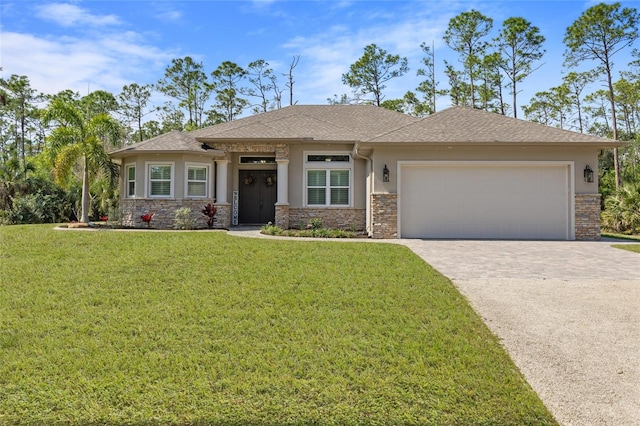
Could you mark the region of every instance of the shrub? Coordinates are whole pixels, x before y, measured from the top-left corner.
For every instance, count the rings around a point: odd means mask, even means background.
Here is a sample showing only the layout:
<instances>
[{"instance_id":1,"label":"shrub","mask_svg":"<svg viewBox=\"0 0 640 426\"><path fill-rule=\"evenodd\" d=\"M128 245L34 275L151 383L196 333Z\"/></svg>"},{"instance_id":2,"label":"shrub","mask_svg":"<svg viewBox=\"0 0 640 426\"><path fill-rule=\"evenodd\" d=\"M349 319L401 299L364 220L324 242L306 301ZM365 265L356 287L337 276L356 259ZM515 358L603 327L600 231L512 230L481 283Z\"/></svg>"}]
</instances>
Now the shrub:
<instances>
[{"instance_id":1,"label":"shrub","mask_svg":"<svg viewBox=\"0 0 640 426\"><path fill-rule=\"evenodd\" d=\"M613 195L608 197L605 201L605 209L602 213L602 226L606 229L621 233L635 233L640 232L640 185L636 184L626 184Z\"/></svg>"},{"instance_id":2,"label":"shrub","mask_svg":"<svg viewBox=\"0 0 640 426\"><path fill-rule=\"evenodd\" d=\"M354 232L338 229L329 229L325 228L311 229L292 229L284 230L277 226L271 225L266 225L262 228L261 233L268 235L282 236L299 237L329 238L352 238L356 237L356 233Z\"/></svg>"},{"instance_id":3,"label":"shrub","mask_svg":"<svg viewBox=\"0 0 640 426\"><path fill-rule=\"evenodd\" d=\"M191 208L186 207L175 210L174 219L174 229L179 230L190 230L195 228L196 224L196 220L192 216Z\"/></svg>"},{"instance_id":4,"label":"shrub","mask_svg":"<svg viewBox=\"0 0 640 426\"><path fill-rule=\"evenodd\" d=\"M311 229L318 230L323 228L322 221L322 219L320 218L312 218L310 221L310 225Z\"/></svg>"},{"instance_id":5,"label":"shrub","mask_svg":"<svg viewBox=\"0 0 640 426\"><path fill-rule=\"evenodd\" d=\"M217 212L217 208L212 204L210 203L206 205L202 211L202 213L207 219L207 225L209 229L213 229L214 225L217 220L215 216Z\"/></svg>"}]
</instances>

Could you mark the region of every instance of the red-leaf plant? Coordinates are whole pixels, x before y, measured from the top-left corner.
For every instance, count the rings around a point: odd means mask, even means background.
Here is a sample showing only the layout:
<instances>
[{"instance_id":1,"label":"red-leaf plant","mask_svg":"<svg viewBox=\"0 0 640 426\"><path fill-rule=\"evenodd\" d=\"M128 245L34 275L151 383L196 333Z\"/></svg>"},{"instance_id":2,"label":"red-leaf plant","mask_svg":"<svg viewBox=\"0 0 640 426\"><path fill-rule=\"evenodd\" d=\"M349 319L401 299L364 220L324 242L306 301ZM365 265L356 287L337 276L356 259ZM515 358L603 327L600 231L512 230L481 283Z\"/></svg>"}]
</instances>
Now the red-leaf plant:
<instances>
[{"instance_id":1,"label":"red-leaf plant","mask_svg":"<svg viewBox=\"0 0 640 426\"><path fill-rule=\"evenodd\" d=\"M207 221L208 228L211 229L213 228L214 224L217 220L214 216L215 216L217 212L217 208L213 205L210 203L206 205L202 211L203 215L208 218Z\"/></svg>"},{"instance_id":2,"label":"red-leaf plant","mask_svg":"<svg viewBox=\"0 0 640 426\"><path fill-rule=\"evenodd\" d=\"M155 214L156 213L147 213L143 215L141 215L141 217L142 221L148 224L146 225L149 227L150 227L150 223L153 218L154 218Z\"/></svg>"}]
</instances>

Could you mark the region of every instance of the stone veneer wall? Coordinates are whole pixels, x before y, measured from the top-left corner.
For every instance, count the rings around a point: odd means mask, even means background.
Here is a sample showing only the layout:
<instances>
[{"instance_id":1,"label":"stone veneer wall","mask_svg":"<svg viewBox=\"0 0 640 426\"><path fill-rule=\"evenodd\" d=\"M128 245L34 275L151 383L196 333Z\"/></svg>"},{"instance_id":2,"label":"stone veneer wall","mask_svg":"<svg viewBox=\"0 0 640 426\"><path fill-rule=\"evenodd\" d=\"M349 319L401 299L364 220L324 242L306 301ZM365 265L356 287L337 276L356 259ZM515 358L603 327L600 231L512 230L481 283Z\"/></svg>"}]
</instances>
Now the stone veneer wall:
<instances>
[{"instance_id":1,"label":"stone veneer wall","mask_svg":"<svg viewBox=\"0 0 640 426\"><path fill-rule=\"evenodd\" d=\"M141 220L141 215L149 213L156 213L150 224L152 228L161 229L173 229L174 215L176 210L183 207L189 207L192 211L192 216L196 221L196 228L207 228L206 218L201 212L205 205L209 203L213 203L213 199L142 199L126 198L121 200L122 214L121 220L123 225L138 228L146 227L148 225ZM217 221L214 228L225 228L225 217L230 217L230 208L227 206L225 214L225 205L216 205L218 211L216 215Z\"/></svg>"},{"instance_id":2,"label":"stone veneer wall","mask_svg":"<svg viewBox=\"0 0 640 426\"><path fill-rule=\"evenodd\" d=\"M289 205L283 205L285 204L280 205L276 204L275 207L275 225L283 229L288 229L290 224L289 211Z\"/></svg>"},{"instance_id":3,"label":"stone veneer wall","mask_svg":"<svg viewBox=\"0 0 640 426\"><path fill-rule=\"evenodd\" d=\"M601 194L575 194L575 236L576 240L590 240L588 241L600 240L600 208Z\"/></svg>"},{"instance_id":4,"label":"stone veneer wall","mask_svg":"<svg viewBox=\"0 0 640 426\"><path fill-rule=\"evenodd\" d=\"M366 225L366 209L338 208L323 208L319 209L313 208L289 208L289 227L294 228L305 227L310 223L311 219L318 218L322 220L322 225L327 228L342 229L348 230L352 229L360 231L365 229Z\"/></svg>"},{"instance_id":5,"label":"stone veneer wall","mask_svg":"<svg viewBox=\"0 0 640 426\"><path fill-rule=\"evenodd\" d=\"M372 238L381 239L385 239L398 238L397 219L397 194L393 193L375 193L371 195L372 223Z\"/></svg>"},{"instance_id":6,"label":"stone veneer wall","mask_svg":"<svg viewBox=\"0 0 640 426\"><path fill-rule=\"evenodd\" d=\"M217 221L214 227L217 228L228 229L231 227L232 207L230 203L219 204L213 204L217 209L216 217Z\"/></svg>"}]
</instances>

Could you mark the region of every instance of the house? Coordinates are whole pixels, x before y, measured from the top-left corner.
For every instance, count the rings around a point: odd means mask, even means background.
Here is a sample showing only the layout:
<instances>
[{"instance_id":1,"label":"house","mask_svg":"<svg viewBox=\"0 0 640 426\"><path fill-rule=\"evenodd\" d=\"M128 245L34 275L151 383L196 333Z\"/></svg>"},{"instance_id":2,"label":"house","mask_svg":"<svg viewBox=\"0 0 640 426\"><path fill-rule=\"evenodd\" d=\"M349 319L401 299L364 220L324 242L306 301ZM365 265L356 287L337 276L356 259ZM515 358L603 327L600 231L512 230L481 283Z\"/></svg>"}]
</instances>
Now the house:
<instances>
[{"instance_id":1,"label":"house","mask_svg":"<svg viewBox=\"0 0 640 426\"><path fill-rule=\"evenodd\" d=\"M206 203L214 203L218 210L216 225L225 229L236 225L273 223L284 228L304 227L314 218L322 219L323 226L365 230L372 238L441 238L597 240L600 232L600 196L598 192L598 151L621 145L615 141L541 125L470 108L453 107L421 119L374 106L324 105L296 105L185 133L176 131L112 152L110 156L121 164L121 203L124 224L140 227L142 213L155 212L154 227L171 228L175 209L189 206L197 218Z\"/></svg>"}]
</instances>

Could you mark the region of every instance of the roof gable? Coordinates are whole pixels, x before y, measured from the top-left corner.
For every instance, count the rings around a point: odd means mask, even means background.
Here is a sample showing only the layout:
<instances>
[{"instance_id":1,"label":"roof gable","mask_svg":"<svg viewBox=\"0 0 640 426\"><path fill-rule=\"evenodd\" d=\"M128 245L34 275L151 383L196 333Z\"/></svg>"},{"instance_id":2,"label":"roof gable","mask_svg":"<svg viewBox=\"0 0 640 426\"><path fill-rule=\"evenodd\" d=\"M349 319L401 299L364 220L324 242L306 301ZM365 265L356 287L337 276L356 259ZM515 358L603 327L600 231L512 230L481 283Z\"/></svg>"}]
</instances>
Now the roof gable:
<instances>
[{"instance_id":1,"label":"roof gable","mask_svg":"<svg viewBox=\"0 0 640 426\"><path fill-rule=\"evenodd\" d=\"M616 146L621 144L615 141L590 135L569 131L505 116L499 114L466 107L451 107L407 125L386 132L369 139L367 142L417 143L470 144L499 144L503 143L524 144L554 143L585 144L594 144L602 146Z\"/></svg>"},{"instance_id":2,"label":"roof gable","mask_svg":"<svg viewBox=\"0 0 640 426\"><path fill-rule=\"evenodd\" d=\"M133 154L152 152L155 153L204 153L208 151L210 153L216 153L202 147L202 143L196 140L188 134L177 130L174 130L169 132L141 142L111 152L110 156L114 158L121 158Z\"/></svg>"}]
</instances>

